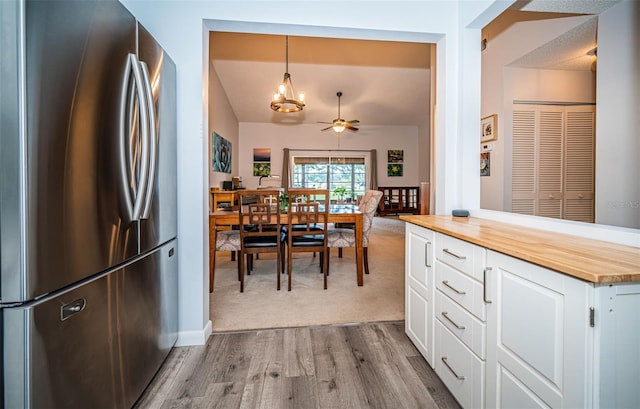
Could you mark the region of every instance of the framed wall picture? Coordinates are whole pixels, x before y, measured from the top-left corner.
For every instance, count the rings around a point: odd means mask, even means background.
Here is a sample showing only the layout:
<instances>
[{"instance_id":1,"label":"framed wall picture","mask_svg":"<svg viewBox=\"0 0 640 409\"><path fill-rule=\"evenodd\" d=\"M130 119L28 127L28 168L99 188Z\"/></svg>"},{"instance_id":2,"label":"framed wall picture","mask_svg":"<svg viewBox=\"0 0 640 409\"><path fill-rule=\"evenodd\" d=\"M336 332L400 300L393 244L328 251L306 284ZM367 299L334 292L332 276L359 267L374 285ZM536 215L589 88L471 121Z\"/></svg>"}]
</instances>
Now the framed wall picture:
<instances>
[{"instance_id":1,"label":"framed wall picture","mask_svg":"<svg viewBox=\"0 0 640 409\"><path fill-rule=\"evenodd\" d=\"M403 161L403 150L388 150L388 163L402 163Z\"/></svg>"},{"instance_id":2,"label":"framed wall picture","mask_svg":"<svg viewBox=\"0 0 640 409\"><path fill-rule=\"evenodd\" d=\"M497 114L492 114L481 119L481 142L485 142L495 140L497 139Z\"/></svg>"},{"instance_id":3,"label":"framed wall picture","mask_svg":"<svg viewBox=\"0 0 640 409\"><path fill-rule=\"evenodd\" d=\"M395 163L391 164L388 164L387 171L387 176L390 177L403 176L403 164Z\"/></svg>"},{"instance_id":4,"label":"framed wall picture","mask_svg":"<svg viewBox=\"0 0 640 409\"><path fill-rule=\"evenodd\" d=\"M490 152L486 152L479 154L481 155L480 162L480 176L490 176Z\"/></svg>"},{"instance_id":5,"label":"framed wall picture","mask_svg":"<svg viewBox=\"0 0 640 409\"><path fill-rule=\"evenodd\" d=\"M253 176L269 176L271 173L270 164L271 148L253 148Z\"/></svg>"},{"instance_id":6,"label":"framed wall picture","mask_svg":"<svg viewBox=\"0 0 640 409\"><path fill-rule=\"evenodd\" d=\"M212 136L213 139L212 144L212 170L215 172L232 173L232 143L224 138L220 135L214 132Z\"/></svg>"}]
</instances>

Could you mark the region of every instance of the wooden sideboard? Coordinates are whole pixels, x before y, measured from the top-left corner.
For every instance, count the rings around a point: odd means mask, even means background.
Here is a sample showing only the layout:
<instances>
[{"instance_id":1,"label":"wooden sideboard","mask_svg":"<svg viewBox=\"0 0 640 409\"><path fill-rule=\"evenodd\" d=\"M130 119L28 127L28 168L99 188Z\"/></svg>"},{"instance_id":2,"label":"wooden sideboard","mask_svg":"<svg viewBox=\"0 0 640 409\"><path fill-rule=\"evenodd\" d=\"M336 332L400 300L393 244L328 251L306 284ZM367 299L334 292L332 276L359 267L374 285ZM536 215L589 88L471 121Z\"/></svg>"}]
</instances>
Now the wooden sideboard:
<instances>
[{"instance_id":1,"label":"wooden sideboard","mask_svg":"<svg viewBox=\"0 0 640 409\"><path fill-rule=\"evenodd\" d=\"M416 214L420 214L420 188L417 186L410 186L406 187L379 187L378 190L382 191L383 195L379 203L379 215L384 216L391 214L407 213Z\"/></svg>"},{"instance_id":2,"label":"wooden sideboard","mask_svg":"<svg viewBox=\"0 0 640 409\"><path fill-rule=\"evenodd\" d=\"M231 206L233 206L237 200L237 196L236 191L222 190L215 188L210 188L210 195L211 197L210 202L211 206L211 210L214 211L221 207L221 205L228 203Z\"/></svg>"}]
</instances>

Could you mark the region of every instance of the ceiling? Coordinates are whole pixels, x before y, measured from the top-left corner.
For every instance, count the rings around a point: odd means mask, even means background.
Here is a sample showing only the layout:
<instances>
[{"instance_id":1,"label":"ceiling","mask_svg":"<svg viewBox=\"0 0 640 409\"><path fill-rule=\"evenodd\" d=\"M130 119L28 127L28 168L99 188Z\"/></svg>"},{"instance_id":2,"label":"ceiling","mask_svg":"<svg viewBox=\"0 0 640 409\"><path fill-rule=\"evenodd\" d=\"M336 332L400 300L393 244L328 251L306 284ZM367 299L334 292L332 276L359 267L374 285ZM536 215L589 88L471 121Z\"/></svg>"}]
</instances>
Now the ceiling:
<instances>
[{"instance_id":1,"label":"ceiling","mask_svg":"<svg viewBox=\"0 0 640 409\"><path fill-rule=\"evenodd\" d=\"M210 36L210 60L239 122L287 124L317 124L319 129L326 127L318 121L330 122L337 117L338 103L336 93L341 90L341 118L348 120L359 119L362 131L370 127L399 125L420 126L428 118L430 86L431 44L292 36L289 37L289 70L296 93L305 92L306 107L302 112L285 114L272 111L268 105L285 72L285 37L280 35L212 32ZM593 19L515 62L514 66L536 68L577 69L590 69L593 57L581 60L585 47L595 47L597 20ZM518 0L502 17L502 26L505 20L526 20L564 16L554 12L581 14L598 14L620 0Z\"/></svg>"}]
</instances>

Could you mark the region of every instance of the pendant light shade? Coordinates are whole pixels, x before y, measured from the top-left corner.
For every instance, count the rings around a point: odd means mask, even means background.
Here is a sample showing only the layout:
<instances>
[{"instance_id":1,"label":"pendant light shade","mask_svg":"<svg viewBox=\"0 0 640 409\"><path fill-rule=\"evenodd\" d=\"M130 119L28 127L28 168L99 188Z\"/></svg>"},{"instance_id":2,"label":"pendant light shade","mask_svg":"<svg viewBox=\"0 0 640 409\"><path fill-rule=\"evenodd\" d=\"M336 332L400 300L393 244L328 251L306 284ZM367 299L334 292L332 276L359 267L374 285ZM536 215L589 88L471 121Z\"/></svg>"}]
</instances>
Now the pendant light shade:
<instances>
[{"instance_id":1,"label":"pendant light shade","mask_svg":"<svg viewBox=\"0 0 640 409\"><path fill-rule=\"evenodd\" d=\"M305 106L304 99L304 94L301 92L296 100L290 73L288 71L288 36L286 36L286 64L284 77L276 92L273 96L273 100L271 102L271 109L277 112L289 113L301 111Z\"/></svg>"}]
</instances>

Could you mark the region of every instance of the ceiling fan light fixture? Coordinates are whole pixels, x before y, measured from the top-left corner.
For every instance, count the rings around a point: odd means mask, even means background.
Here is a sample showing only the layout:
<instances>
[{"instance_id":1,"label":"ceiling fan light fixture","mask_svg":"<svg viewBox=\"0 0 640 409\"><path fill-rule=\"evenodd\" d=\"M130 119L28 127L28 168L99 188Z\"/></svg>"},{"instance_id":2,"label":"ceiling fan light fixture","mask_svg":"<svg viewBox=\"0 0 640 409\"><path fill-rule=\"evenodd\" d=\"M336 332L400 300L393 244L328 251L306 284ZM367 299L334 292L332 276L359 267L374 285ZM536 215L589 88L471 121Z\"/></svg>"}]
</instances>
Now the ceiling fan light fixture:
<instances>
[{"instance_id":1,"label":"ceiling fan light fixture","mask_svg":"<svg viewBox=\"0 0 640 409\"><path fill-rule=\"evenodd\" d=\"M359 129L353 125L359 124L361 122L358 120L350 120L348 121L341 118L340 113L340 100L343 94L340 90L335 94L338 98L338 117L331 122L331 126L321 129L321 131L333 130L335 133L339 134L343 133L345 129L356 133ZM329 122L319 122L324 123L329 124Z\"/></svg>"},{"instance_id":2,"label":"ceiling fan light fixture","mask_svg":"<svg viewBox=\"0 0 640 409\"><path fill-rule=\"evenodd\" d=\"M300 93L297 100L295 98L295 94L290 74L288 71L288 36L286 36L286 67L284 77L282 82L275 93L271 102L271 109L277 112L289 113L302 111L305 105L304 98L304 93Z\"/></svg>"},{"instance_id":3,"label":"ceiling fan light fixture","mask_svg":"<svg viewBox=\"0 0 640 409\"><path fill-rule=\"evenodd\" d=\"M342 120L337 120L333 125L333 131L337 133L341 133L345 130L346 126L346 123Z\"/></svg>"}]
</instances>

